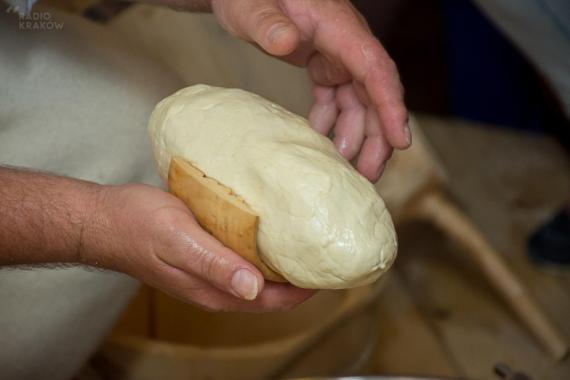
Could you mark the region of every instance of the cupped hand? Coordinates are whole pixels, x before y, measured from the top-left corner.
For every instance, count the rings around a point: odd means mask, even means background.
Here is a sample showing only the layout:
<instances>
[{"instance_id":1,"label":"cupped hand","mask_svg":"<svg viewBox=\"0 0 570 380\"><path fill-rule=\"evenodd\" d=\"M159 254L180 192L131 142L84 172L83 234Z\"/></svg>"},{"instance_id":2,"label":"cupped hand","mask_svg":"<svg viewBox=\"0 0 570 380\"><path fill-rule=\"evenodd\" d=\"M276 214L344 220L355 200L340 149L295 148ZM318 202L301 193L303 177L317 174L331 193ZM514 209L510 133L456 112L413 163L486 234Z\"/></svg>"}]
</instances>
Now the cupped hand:
<instances>
[{"instance_id":1,"label":"cupped hand","mask_svg":"<svg viewBox=\"0 0 570 380\"><path fill-rule=\"evenodd\" d=\"M314 100L309 117L312 128L325 135L332 135L334 143L342 155L349 160L354 160L357 169L371 181L376 181L381 174L394 148L406 149L411 143L411 134L408 124L408 116L403 97L403 90L395 64L380 43L372 34L365 20L352 5L349 0L212 0L212 7L222 27L234 35L258 45L266 52L293 64L307 67L314 84Z\"/></svg>"},{"instance_id":2,"label":"cupped hand","mask_svg":"<svg viewBox=\"0 0 570 380\"><path fill-rule=\"evenodd\" d=\"M84 228L80 250L81 262L124 272L185 302L196 304L210 310L259 312L291 309L309 297L315 292L297 288L289 284L265 282L261 274L254 266L226 247L202 229L184 203L172 195L154 187L143 185L127 185L115 187L103 187L97 197L96 207Z\"/></svg>"}]
</instances>

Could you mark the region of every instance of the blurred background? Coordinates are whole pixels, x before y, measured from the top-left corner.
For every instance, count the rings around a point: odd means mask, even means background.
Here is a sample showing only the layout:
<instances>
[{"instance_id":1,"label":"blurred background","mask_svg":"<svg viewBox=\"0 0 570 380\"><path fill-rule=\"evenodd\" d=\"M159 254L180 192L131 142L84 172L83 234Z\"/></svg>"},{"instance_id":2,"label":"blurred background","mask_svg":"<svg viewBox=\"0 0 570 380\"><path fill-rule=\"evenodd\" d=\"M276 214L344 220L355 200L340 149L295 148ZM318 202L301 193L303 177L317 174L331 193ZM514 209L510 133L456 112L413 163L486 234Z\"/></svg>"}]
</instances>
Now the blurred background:
<instances>
[{"instance_id":1,"label":"blurred background","mask_svg":"<svg viewBox=\"0 0 570 380\"><path fill-rule=\"evenodd\" d=\"M406 101L414 116L414 148L396 155L378 186L395 218L400 242L399 260L387 278L370 288L338 292L323 292L296 311L273 315L211 314L179 303L152 289L143 287L114 330L79 378L130 379L291 378L313 376L403 374L421 376L479 379L498 379L497 371L512 379L570 379L570 362L564 354L570 337L570 272L538 266L527 258L527 239L567 203L570 193L569 147L570 126L551 84L525 55L477 5L468 0L354 0L354 5L361 11L398 66L406 92ZM303 69L289 67L226 35L209 15L187 14L153 6L106 1L69 4L64 7L79 13L175 73L184 85L199 83L243 88L260 94L305 116L311 103L310 84ZM525 377L509 377L505 365Z\"/></svg>"},{"instance_id":2,"label":"blurred background","mask_svg":"<svg viewBox=\"0 0 570 380\"><path fill-rule=\"evenodd\" d=\"M471 0L389 0L380 2L357 0L355 4L367 18L374 31L397 63L406 91L406 100L412 110L442 115L451 115L503 127L536 132L555 133L560 142L569 145L568 121L565 117L559 101L546 80L499 28Z\"/></svg>"}]
</instances>

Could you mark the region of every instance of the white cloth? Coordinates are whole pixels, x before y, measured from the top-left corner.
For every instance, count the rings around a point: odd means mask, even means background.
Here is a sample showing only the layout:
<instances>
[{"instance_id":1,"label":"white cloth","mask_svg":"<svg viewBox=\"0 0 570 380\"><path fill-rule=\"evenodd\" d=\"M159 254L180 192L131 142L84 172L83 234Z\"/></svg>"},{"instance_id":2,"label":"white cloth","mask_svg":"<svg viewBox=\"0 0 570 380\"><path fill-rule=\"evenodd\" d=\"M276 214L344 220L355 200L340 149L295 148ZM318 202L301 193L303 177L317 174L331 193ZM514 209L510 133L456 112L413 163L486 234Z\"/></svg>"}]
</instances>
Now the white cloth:
<instances>
[{"instance_id":1,"label":"white cloth","mask_svg":"<svg viewBox=\"0 0 570 380\"><path fill-rule=\"evenodd\" d=\"M294 66L265 54L259 49L230 35L221 28L213 15L197 13L177 12L167 8L141 4L132 7L111 20L109 27L117 31L131 43L161 62L182 78L186 85L202 83L214 86L241 88L258 94L283 106L287 109L301 115L307 115L312 102L311 83L306 69Z\"/></svg>"},{"instance_id":2,"label":"white cloth","mask_svg":"<svg viewBox=\"0 0 570 380\"><path fill-rule=\"evenodd\" d=\"M566 115L570 118L570 1L566 0L475 0L484 13L519 47L528 58L543 74L556 92L564 108Z\"/></svg>"},{"instance_id":3,"label":"white cloth","mask_svg":"<svg viewBox=\"0 0 570 380\"><path fill-rule=\"evenodd\" d=\"M203 83L241 87L262 94L299 113L306 114L310 101L310 83L305 70L283 63L236 39L221 30L212 16L176 12L160 7L136 5L113 20L112 26L102 29L75 18L66 17L50 11L53 22L64 23L62 31L18 30L18 17L13 14L0 14L0 159L0 163L35 168L102 183L120 183L136 181L159 184L147 140L146 122L156 102L184 85ZM78 369L95 349L126 303L136 284L125 275L73 269L36 269L32 271L0 270L0 340L6 343L0 351L0 379L67 379ZM120 42L124 36L130 41L129 47ZM159 64L152 63L148 56L154 57ZM33 11L46 12L39 7Z\"/></svg>"},{"instance_id":4,"label":"white cloth","mask_svg":"<svg viewBox=\"0 0 570 380\"><path fill-rule=\"evenodd\" d=\"M20 31L16 14L0 13L0 130L0 163L44 170L73 177L109 184L132 182L160 183L151 159L146 128L148 117L157 101L181 87L181 83L161 66L121 44L118 36L84 21L50 11L53 19L64 22L62 31ZM138 285L132 278L116 273L77 268L20 270L0 268L0 379L70 379L93 352L114 322Z\"/></svg>"}]
</instances>

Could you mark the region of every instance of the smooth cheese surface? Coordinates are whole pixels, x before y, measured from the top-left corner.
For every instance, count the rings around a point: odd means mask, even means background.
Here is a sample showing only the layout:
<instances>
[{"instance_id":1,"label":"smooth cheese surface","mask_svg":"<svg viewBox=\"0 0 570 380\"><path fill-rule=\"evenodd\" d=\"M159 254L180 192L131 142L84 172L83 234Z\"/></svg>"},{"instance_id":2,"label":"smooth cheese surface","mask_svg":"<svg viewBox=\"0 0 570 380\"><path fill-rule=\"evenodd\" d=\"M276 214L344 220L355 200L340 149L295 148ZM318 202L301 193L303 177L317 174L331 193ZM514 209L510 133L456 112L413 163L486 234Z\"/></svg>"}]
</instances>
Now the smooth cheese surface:
<instances>
[{"instance_id":1,"label":"smooth cheese surface","mask_svg":"<svg viewBox=\"0 0 570 380\"><path fill-rule=\"evenodd\" d=\"M181 90L163 100L156 106L148 124L156 161L162 178L167 178L171 157L178 156L184 158L205 173L231 189L245 200L260 218L257 240L259 257L270 267L296 286L307 288L334 289L355 287L373 282L389 268L396 256L397 242L392 220L382 200L371 183L358 173L338 152L330 140L311 129L306 120L259 96L242 90L195 85Z\"/></svg>"}]
</instances>

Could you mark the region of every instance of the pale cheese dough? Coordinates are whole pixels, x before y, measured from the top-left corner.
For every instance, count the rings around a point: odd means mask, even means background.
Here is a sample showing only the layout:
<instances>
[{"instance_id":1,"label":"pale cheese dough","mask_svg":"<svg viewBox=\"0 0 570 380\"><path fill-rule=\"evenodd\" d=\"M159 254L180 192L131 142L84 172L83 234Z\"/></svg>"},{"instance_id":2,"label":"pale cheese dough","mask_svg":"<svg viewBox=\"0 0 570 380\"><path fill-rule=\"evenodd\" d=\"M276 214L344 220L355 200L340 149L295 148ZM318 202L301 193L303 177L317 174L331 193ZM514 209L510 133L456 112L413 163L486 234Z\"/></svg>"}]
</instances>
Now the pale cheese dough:
<instances>
[{"instance_id":1,"label":"pale cheese dough","mask_svg":"<svg viewBox=\"0 0 570 380\"><path fill-rule=\"evenodd\" d=\"M167 178L171 156L183 157L205 173L231 189L245 200L260 218L258 234L258 254L264 262L294 285L305 288L335 289L349 288L372 283L389 268L396 256L397 242L392 220L374 186L356 171L338 152L330 140L311 129L306 120L259 96L242 90L195 85L181 90L160 102L156 107L148 124L156 161L162 178Z\"/></svg>"}]
</instances>

